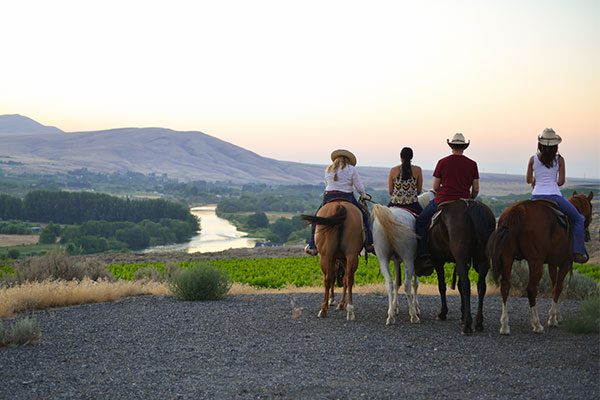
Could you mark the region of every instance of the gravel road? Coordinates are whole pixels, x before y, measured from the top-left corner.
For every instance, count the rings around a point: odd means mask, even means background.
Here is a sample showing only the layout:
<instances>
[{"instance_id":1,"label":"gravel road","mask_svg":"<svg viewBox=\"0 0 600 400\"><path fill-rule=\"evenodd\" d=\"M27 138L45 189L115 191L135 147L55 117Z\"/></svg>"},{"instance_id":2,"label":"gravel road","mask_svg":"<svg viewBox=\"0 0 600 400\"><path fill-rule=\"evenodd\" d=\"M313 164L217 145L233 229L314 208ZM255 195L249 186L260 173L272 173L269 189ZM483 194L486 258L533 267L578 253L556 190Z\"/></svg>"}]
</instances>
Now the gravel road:
<instances>
[{"instance_id":1,"label":"gravel road","mask_svg":"<svg viewBox=\"0 0 600 400\"><path fill-rule=\"evenodd\" d=\"M111 303L92 304L33 313L43 331L43 341L35 346L0 349L0 399L248 399L271 398L312 399L354 398L469 399L599 399L599 335L572 335L561 328L546 329L544 335L533 334L529 326L529 313L526 298L513 298L509 303L511 337L498 335L500 310L498 297L490 296L486 302L486 331L465 338L459 334L459 297L449 296L450 318L444 322L434 319L440 303L436 296L421 296L422 324L409 324L404 298L398 324L385 327L387 300L381 294L355 295L356 320L347 322L344 313L331 311L327 319L316 318L321 294L300 294L248 295L231 296L222 301L204 302L182 302L166 297L138 297ZM579 302L564 301L561 308L564 313L576 311ZM539 308L545 319L550 304L548 299L540 299Z\"/></svg>"}]
</instances>

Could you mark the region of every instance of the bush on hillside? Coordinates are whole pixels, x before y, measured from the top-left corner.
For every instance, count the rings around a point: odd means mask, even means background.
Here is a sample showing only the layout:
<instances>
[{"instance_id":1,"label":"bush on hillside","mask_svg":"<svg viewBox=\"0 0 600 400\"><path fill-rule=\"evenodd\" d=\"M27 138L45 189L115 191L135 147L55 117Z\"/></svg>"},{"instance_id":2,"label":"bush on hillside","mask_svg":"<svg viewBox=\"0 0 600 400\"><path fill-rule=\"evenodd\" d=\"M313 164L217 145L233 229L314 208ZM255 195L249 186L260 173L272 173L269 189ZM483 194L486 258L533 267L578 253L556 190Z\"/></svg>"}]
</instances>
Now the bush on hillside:
<instances>
[{"instance_id":1,"label":"bush on hillside","mask_svg":"<svg viewBox=\"0 0 600 400\"><path fill-rule=\"evenodd\" d=\"M2 321L0 321L0 347L4 346L8 346L12 347L33 344L39 341L41 337L41 331L36 320L27 317L16 321L9 327L5 327Z\"/></svg>"},{"instance_id":2,"label":"bush on hillside","mask_svg":"<svg viewBox=\"0 0 600 400\"><path fill-rule=\"evenodd\" d=\"M225 272L222 271L211 265L201 265L196 267L180 271L172 277L169 284L172 294L177 298L181 300L191 301L202 300L215 300L222 299L230 289L231 285Z\"/></svg>"},{"instance_id":3,"label":"bush on hillside","mask_svg":"<svg viewBox=\"0 0 600 400\"><path fill-rule=\"evenodd\" d=\"M567 331L575 333L596 333L600 332L600 296L596 294L588 297L582 302L578 314L567 316L564 321L564 325Z\"/></svg>"}]
</instances>

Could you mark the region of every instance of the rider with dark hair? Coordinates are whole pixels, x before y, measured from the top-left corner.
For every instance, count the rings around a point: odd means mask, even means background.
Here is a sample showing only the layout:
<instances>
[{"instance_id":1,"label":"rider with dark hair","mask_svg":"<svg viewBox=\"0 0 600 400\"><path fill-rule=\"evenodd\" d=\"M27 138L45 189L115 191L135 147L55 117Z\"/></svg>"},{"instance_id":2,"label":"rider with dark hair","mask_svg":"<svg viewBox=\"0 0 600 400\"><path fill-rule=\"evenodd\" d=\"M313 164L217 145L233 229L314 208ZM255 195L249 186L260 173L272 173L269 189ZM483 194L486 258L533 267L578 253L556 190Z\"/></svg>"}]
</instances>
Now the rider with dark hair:
<instances>
[{"instance_id":1,"label":"rider with dark hair","mask_svg":"<svg viewBox=\"0 0 600 400\"><path fill-rule=\"evenodd\" d=\"M326 187L323 196L323 201L317 212L322 206L331 201L338 199L343 199L348 201L355 205L361 211L363 218L363 225L366 232L365 251L374 253L372 232L370 227L368 210L365 210L358 202L354 196L353 189L356 189L359 193L361 198L371 199L361 182L357 171L355 167L357 160L353 153L347 150L339 149L331 153L332 164L327 167L325 171L325 179ZM315 234L315 223L311 228L311 234L309 242L305 248L305 252L310 255L317 255L317 251L314 238Z\"/></svg>"},{"instance_id":2,"label":"rider with dark hair","mask_svg":"<svg viewBox=\"0 0 600 400\"><path fill-rule=\"evenodd\" d=\"M452 154L439 160L433 173L433 189L436 193L435 197L423 210L416 220L416 231L418 238L416 268L433 268L429 252L428 233L428 227L430 219L437 210L438 205L444 202L462 199L475 199L479 192L479 176L477 163L463 155L464 150L469 146L470 142L466 142L462 133L456 133L451 140L446 140L452 151Z\"/></svg>"},{"instance_id":3,"label":"rider with dark hair","mask_svg":"<svg viewBox=\"0 0 600 400\"><path fill-rule=\"evenodd\" d=\"M556 202L560 210L567 215L573 227L572 231L573 239L572 244L573 260L578 263L584 263L588 261L589 257L587 254L584 243L584 218L571 203L564 198L559 188L565 183L565 163L564 159L558 152L558 145L562 140L560 136L556 134L554 130L550 128L546 128L541 135L538 136L538 150L536 154L529 159L527 170L526 181L532 185L533 189L531 199L547 199Z\"/></svg>"},{"instance_id":4,"label":"rider with dark hair","mask_svg":"<svg viewBox=\"0 0 600 400\"><path fill-rule=\"evenodd\" d=\"M423 210L418 201L417 197L422 191L423 179L421 167L411 164L413 156L413 150L409 147L404 147L401 151L400 156L401 160L401 164L390 169L388 180L388 190L391 197L388 207L400 207L408 209L418 214Z\"/></svg>"}]
</instances>

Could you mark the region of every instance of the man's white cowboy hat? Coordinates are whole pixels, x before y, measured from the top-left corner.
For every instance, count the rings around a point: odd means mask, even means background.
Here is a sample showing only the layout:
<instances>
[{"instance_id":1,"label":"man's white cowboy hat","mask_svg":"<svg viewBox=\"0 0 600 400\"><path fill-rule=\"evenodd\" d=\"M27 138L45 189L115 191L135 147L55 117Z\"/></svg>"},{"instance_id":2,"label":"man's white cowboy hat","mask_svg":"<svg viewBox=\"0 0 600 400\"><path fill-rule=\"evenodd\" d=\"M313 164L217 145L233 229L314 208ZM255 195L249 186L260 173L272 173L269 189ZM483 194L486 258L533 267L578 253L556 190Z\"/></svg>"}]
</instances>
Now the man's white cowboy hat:
<instances>
[{"instance_id":1,"label":"man's white cowboy hat","mask_svg":"<svg viewBox=\"0 0 600 400\"><path fill-rule=\"evenodd\" d=\"M460 145L464 147L462 148L467 148L470 143L470 139L467 143L464 136L462 133L457 133L453 135L452 140L447 139L448 146L449 145Z\"/></svg>"},{"instance_id":2,"label":"man's white cowboy hat","mask_svg":"<svg viewBox=\"0 0 600 400\"><path fill-rule=\"evenodd\" d=\"M554 146L559 144L562 140L560 136L556 134L554 130L551 128L546 128L541 135L538 135L538 142L543 145L546 146Z\"/></svg>"},{"instance_id":3,"label":"man's white cowboy hat","mask_svg":"<svg viewBox=\"0 0 600 400\"><path fill-rule=\"evenodd\" d=\"M337 158L341 156L346 157L351 165L355 166L357 161L355 155L349 151L344 149L336 149L338 150L334 150L331 154L331 160L333 161Z\"/></svg>"}]
</instances>

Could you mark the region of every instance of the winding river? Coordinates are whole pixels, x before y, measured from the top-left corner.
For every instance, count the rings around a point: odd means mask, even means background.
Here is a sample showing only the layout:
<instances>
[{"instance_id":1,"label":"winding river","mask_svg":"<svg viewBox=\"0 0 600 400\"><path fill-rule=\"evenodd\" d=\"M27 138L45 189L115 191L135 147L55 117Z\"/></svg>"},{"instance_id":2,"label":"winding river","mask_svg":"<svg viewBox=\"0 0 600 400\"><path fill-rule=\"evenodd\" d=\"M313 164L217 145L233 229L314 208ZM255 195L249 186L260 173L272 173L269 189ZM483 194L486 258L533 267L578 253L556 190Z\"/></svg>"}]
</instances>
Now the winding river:
<instances>
[{"instance_id":1,"label":"winding river","mask_svg":"<svg viewBox=\"0 0 600 400\"><path fill-rule=\"evenodd\" d=\"M216 205L208 205L204 206L196 207L191 208L191 213L195 216L199 218L200 222L201 231L187 243L163 246L158 246L147 249L146 252L167 251L186 251L189 253L196 253L215 252L233 248L247 248L254 247L258 239L246 237L247 233L239 231L228 221L216 216Z\"/></svg>"}]
</instances>

